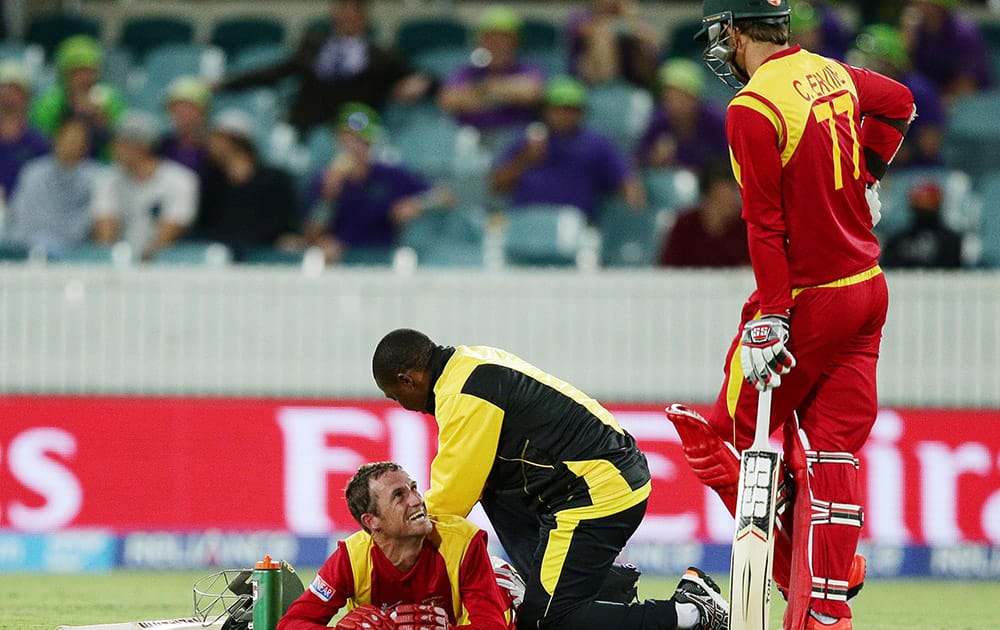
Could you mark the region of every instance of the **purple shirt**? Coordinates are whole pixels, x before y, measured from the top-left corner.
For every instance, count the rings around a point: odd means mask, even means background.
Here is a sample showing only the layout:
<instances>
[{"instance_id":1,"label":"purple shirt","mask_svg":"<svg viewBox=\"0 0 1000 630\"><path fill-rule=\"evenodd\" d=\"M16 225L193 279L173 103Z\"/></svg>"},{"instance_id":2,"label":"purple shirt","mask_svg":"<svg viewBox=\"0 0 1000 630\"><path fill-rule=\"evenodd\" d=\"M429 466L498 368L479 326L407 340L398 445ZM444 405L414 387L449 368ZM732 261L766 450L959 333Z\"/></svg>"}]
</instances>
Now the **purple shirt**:
<instances>
[{"instance_id":1,"label":"purple shirt","mask_svg":"<svg viewBox=\"0 0 1000 630\"><path fill-rule=\"evenodd\" d=\"M602 196L616 190L629 175L630 171L625 158L609 139L596 132L585 128L567 134L550 134L545 158L542 163L529 167L515 185L511 198L511 206L516 207L540 203L545 204L568 204L580 208L592 222L596 217L598 206ZM499 160L498 164L508 163L524 146L527 138L522 137L506 150Z\"/></svg>"},{"instance_id":2,"label":"purple shirt","mask_svg":"<svg viewBox=\"0 0 1000 630\"><path fill-rule=\"evenodd\" d=\"M204 145L180 145L176 137L170 136L163 141L160 147L160 153L162 156L177 162L185 166L200 175L203 173L207 158L207 150Z\"/></svg>"},{"instance_id":3,"label":"purple shirt","mask_svg":"<svg viewBox=\"0 0 1000 630\"><path fill-rule=\"evenodd\" d=\"M677 145L675 159L678 165L694 170L700 170L713 163L728 160L728 143L726 135L725 112L712 104L704 103L699 104L698 119L695 132L688 137L680 138L675 134L672 123L666 111L661 107L655 110L636 150L636 158L639 163L646 163L655 144L663 137L671 138Z\"/></svg>"},{"instance_id":4,"label":"purple shirt","mask_svg":"<svg viewBox=\"0 0 1000 630\"><path fill-rule=\"evenodd\" d=\"M917 116L910 125L908 136L914 138L923 128L936 127L944 127L946 120L946 116L940 91L935 84L923 75L915 72L909 72L898 80L905 86L910 89L913 95L916 108ZM893 162L893 166L910 167L937 166L941 164L942 155L926 155L919 152L919 145L915 142L908 141L906 150L902 153L908 157L905 161Z\"/></svg>"},{"instance_id":5,"label":"purple shirt","mask_svg":"<svg viewBox=\"0 0 1000 630\"><path fill-rule=\"evenodd\" d=\"M18 176L23 166L29 161L50 152L50 145L41 133L28 127L21 136L13 142L4 142L0 139L0 186L6 199L10 199L15 188Z\"/></svg>"},{"instance_id":6,"label":"purple shirt","mask_svg":"<svg viewBox=\"0 0 1000 630\"><path fill-rule=\"evenodd\" d=\"M963 75L972 75L979 90L991 87L993 83L991 64L987 46L977 25L969 19L952 14L946 18L939 32L933 33L923 28L918 31L915 45L911 53L914 70L924 74L940 88L945 90L954 80Z\"/></svg>"},{"instance_id":7,"label":"purple shirt","mask_svg":"<svg viewBox=\"0 0 1000 630\"><path fill-rule=\"evenodd\" d=\"M366 179L360 183L349 181L345 183L334 205L333 215L330 225L330 233L348 246L390 246L396 242L397 228L390 216L393 206L401 199L428 191L429 186L422 178L401 167L376 162L372 164ZM314 176L309 195L310 209L321 203L320 193L322 186L323 172Z\"/></svg>"},{"instance_id":8,"label":"purple shirt","mask_svg":"<svg viewBox=\"0 0 1000 630\"><path fill-rule=\"evenodd\" d=\"M472 126L482 130L488 130L517 125L524 125L532 121L536 114L535 108L509 105L498 105L478 112L457 114L457 120L462 124ZM445 88L461 87L491 77L499 77L530 76L541 84L546 76L540 65L518 61L507 70L495 71L468 64L458 69L449 76L445 84Z\"/></svg>"}]
</instances>

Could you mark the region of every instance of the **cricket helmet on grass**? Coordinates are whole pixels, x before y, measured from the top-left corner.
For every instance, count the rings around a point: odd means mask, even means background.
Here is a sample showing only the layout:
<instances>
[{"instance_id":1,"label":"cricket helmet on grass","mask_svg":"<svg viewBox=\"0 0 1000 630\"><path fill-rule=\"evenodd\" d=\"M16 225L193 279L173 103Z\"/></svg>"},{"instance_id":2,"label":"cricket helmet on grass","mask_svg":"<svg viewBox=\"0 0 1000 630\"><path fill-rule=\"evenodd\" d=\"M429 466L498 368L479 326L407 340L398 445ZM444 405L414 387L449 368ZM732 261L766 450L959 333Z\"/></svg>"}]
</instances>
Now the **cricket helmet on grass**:
<instances>
[{"instance_id":1,"label":"cricket helmet on grass","mask_svg":"<svg viewBox=\"0 0 1000 630\"><path fill-rule=\"evenodd\" d=\"M226 569L205 576L196 581L193 586L195 614L207 627L224 619L223 630L246 630L253 618L253 587L252 583L253 571L249 569ZM282 560L280 569L281 609L283 614L288 608L305 590L301 580L291 565Z\"/></svg>"}]
</instances>

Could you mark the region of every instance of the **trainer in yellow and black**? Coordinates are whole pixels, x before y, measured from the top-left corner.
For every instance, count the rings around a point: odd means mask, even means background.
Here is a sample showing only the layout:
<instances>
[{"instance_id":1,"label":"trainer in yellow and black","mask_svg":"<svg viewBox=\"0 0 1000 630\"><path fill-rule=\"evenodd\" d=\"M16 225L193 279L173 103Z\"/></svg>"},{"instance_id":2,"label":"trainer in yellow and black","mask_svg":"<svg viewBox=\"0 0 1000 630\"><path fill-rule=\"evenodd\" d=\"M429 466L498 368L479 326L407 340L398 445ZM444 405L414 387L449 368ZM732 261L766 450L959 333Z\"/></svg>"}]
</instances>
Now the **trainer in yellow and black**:
<instances>
[{"instance_id":1,"label":"trainer in yellow and black","mask_svg":"<svg viewBox=\"0 0 1000 630\"><path fill-rule=\"evenodd\" d=\"M426 496L427 513L466 516L479 500L513 563L528 585L518 616L518 628L630 629L635 628L728 628L728 607L711 578L696 569L686 572L673 598L623 604L597 601L611 565L643 518L652 485L646 459L632 438L600 403L569 384L500 349L482 346L439 346L421 332L403 328L387 334L375 348L372 373L381 392L405 408L434 415L439 428L439 448L431 466L431 484Z\"/></svg>"}]
</instances>

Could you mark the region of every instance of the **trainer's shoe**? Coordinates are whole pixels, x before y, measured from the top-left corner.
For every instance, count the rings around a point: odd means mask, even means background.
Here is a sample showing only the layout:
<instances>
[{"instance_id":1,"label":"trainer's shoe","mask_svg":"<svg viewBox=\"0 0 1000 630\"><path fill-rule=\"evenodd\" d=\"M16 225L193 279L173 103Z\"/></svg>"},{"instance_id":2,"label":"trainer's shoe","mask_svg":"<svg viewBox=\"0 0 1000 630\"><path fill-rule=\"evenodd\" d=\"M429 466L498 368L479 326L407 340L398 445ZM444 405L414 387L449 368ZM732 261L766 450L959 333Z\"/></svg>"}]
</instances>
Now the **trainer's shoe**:
<instances>
[{"instance_id":1,"label":"trainer's shoe","mask_svg":"<svg viewBox=\"0 0 1000 630\"><path fill-rule=\"evenodd\" d=\"M842 618L838 619L832 624L824 624L810 614L807 619L805 630L853 630L852 623L850 618Z\"/></svg>"},{"instance_id":2,"label":"trainer's shoe","mask_svg":"<svg viewBox=\"0 0 1000 630\"><path fill-rule=\"evenodd\" d=\"M698 623L693 630L729 630L729 607L722 595L719 587L707 574L695 567L689 567L682 577L673 596L673 600L678 603L691 603L698 609L700 618Z\"/></svg>"},{"instance_id":3,"label":"trainer's shoe","mask_svg":"<svg viewBox=\"0 0 1000 630\"><path fill-rule=\"evenodd\" d=\"M847 602L849 602L855 598L864 586L867 566L866 557L859 553L855 553L848 576Z\"/></svg>"}]
</instances>

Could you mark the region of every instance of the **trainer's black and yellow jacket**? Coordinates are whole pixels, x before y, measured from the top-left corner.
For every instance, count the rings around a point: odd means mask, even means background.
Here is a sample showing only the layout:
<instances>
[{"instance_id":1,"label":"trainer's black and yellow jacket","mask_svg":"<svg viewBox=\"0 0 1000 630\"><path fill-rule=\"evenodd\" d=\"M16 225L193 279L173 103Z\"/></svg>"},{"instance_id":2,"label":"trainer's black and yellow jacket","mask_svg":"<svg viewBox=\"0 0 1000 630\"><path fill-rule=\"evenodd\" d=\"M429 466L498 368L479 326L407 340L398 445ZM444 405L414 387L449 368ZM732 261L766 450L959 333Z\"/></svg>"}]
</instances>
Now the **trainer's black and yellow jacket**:
<instances>
[{"instance_id":1,"label":"trainer's black and yellow jacket","mask_svg":"<svg viewBox=\"0 0 1000 630\"><path fill-rule=\"evenodd\" d=\"M621 428L610 412L584 393L507 352L493 347L437 347L430 363L431 388L426 411L434 414L439 428L439 448L431 466L431 483L425 498L429 513L467 516L485 490L510 497L538 513L553 513L571 509L576 518L596 518L612 515L636 505L649 496L651 486L647 463L634 438Z\"/></svg>"}]
</instances>

